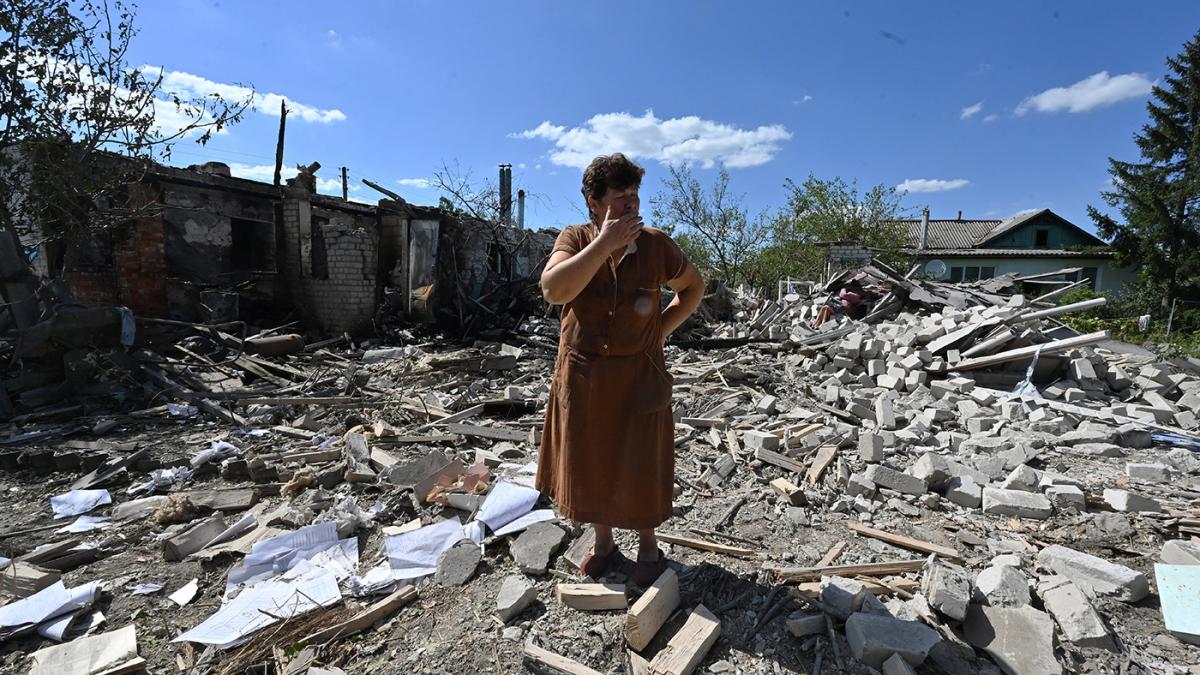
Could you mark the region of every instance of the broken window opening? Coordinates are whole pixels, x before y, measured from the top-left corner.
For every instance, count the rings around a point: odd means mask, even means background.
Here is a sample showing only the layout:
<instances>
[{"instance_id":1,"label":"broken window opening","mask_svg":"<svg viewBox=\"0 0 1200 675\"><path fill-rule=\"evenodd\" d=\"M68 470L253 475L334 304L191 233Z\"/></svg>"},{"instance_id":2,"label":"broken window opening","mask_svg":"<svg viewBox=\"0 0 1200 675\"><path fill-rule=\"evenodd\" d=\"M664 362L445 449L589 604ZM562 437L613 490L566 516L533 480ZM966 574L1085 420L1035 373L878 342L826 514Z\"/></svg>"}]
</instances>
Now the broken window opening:
<instances>
[{"instance_id":1,"label":"broken window opening","mask_svg":"<svg viewBox=\"0 0 1200 675\"><path fill-rule=\"evenodd\" d=\"M1037 229L1035 232L1035 246L1039 248L1044 248L1048 247L1049 231L1048 229Z\"/></svg>"},{"instance_id":2,"label":"broken window opening","mask_svg":"<svg viewBox=\"0 0 1200 675\"><path fill-rule=\"evenodd\" d=\"M1097 287L1096 279L1098 274L1098 268L1094 267L1086 267L1076 273L1076 281L1088 280L1088 287L1091 291L1095 291Z\"/></svg>"},{"instance_id":3,"label":"broken window opening","mask_svg":"<svg viewBox=\"0 0 1200 675\"><path fill-rule=\"evenodd\" d=\"M510 281L512 277L512 254L503 246L498 242L492 239L487 246L487 255L489 270L491 273Z\"/></svg>"},{"instance_id":4,"label":"broken window opening","mask_svg":"<svg viewBox=\"0 0 1200 675\"><path fill-rule=\"evenodd\" d=\"M274 271L274 257L272 253L275 241L274 224L270 222L236 218L230 219L231 246L230 256L232 268L237 271Z\"/></svg>"},{"instance_id":5,"label":"broken window opening","mask_svg":"<svg viewBox=\"0 0 1200 675\"><path fill-rule=\"evenodd\" d=\"M961 282L963 279L963 274L964 268L960 266L956 266L951 268L950 273L950 282L955 283Z\"/></svg>"},{"instance_id":6,"label":"broken window opening","mask_svg":"<svg viewBox=\"0 0 1200 675\"><path fill-rule=\"evenodd\" d=\"M976 266L965 266L963 278L966 281L977 281L980 277L980 267Z\"/></svg>"},{"instance_id":7,"label":"broken window opening","mask_svg":"<svg viewBox=\"0 0 1200 675\"><path fill-rule=\"evenodd\" d=\"M995 269L994 265L989 267L980 267L980 279L991 279L995 277Z\"/></svg>"}]
</instances>

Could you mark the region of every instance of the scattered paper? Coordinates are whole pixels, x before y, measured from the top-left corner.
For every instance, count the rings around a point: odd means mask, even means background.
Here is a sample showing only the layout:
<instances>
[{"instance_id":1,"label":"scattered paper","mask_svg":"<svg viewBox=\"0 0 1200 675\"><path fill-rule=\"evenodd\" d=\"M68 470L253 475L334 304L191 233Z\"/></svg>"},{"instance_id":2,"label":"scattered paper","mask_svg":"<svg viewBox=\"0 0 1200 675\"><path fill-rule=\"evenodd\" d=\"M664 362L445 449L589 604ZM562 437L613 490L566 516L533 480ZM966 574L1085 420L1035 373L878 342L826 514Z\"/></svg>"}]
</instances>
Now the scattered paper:
<instances>
[{"instance_id":1,"label":"scattered paper","mask_svg":"<svg viewBox=\"0 0 1200 675\"><path fill-rule=\"evenodd\" d=\"M437 558L446 550L464 538L462 525L458 518L452 518L400 535L386 538L385 543L390 567L396 580L419 578L436 572Z\"/></svg>"},{"instance_id":2,"label":"scattered paper","mask_svg":"<svg viewBox=\"0 0 1200 675\"><path fill-rule=\"evenodd\" d=\"M336 578L329 572L314 577L292 582L271 580L246 587L231 601L200 624L174 639L173 642L191 642L214 645L221 649L236 646L253 633L278 621L296 616L320 607L330 606L339 602L341 597Z\"/></svg>"},{"instance_id":3,"label":"scattered paper","mask_svg":"<svg viewBox=\"0 0 1200 675\"><path fill-rule=\"evenodd\" d=\"M132 494L148 494L160 489L164 489L173 485L182 484L192 479L193 470L186 467L174 467L163 469L156 469L151 472L150 480L145 483L130 488L128 492Z\"/></svg>"},{"instance_id":4,"label":"scattered paper","mask_svg":"<svg viewBox=\"0 0 1200 675\"><path fill-rule=\"evenodd\" d=\"M197 469L201 466L211 461L222 459L236 455L240 452L237 447L225 441L212 441L210 447L197 453L190 461L192 468Z\"/></svg>"},{"instance_id":5,"label":"scattered paper","mask_svg":"<svg viewBox=\"0 0 1200 675\"><path fill-rule=\"evenodd\" d=\"M90 675L116 669L138 658L135 626L131 624L120 629L39 650L32 654L33 664L28 675Z\"/></svg>"},{"instance_id":6,"label":"scattered paper","mask_svg":"<svg viewBox=\"0 0 1200 675\"><path fill-rule=\"evenodd\" d=\"M486 526L481 521L473 520L462 526L463 538L468 539L477 544L482 543L486 535Z\"/></svg>"},{"instance_id":7,"label":"scattered paper","mask_svg":"<svg viewBox=\"0 0 1200 675\"><path fill-rule=\"evenodd\" d=\"M538 491L531 488L521 486L506 480L502 480L495 485L476 515L476 519L487 524L490 529L495 531L529 512L537 501L540 495Z\"/></svg>"},{"instance_id":8,"label":"scattered paper","mask_svg":"<svg viewBox=\"0 0 1200 675\"><path fill-rule=\"evenodd\" d=\"M198 579L194 578L192 580L167 597L181 607L186 605L193 600L198 592Z\"/></svg>"},{"instance_id":9,"label":"scattered paper","mask_svg":"<svg viewBox=\"0 0 1200 675\"><path fill-rule=\"evenodd\" d=\"M210 541L201 548L205 548L236 539L257 526L257 519L254 513L247 513L240 519Z\"/></svg>"},{"instance_id":10,"label":"scattered paper","mask_svg":"<svg viewBox=\"0 0 1200 675\"><path fill-rule=\"evenodd\" d=\"M395 585L392 570L388 563L384 562L370 570L362 576L352 576L349 580L349 586L355 597L362 597L383 592Z\"/></svg>"},{"instance_id":11,"label":"scattered paper","mask_svg":"<svg viewBox=\"0 0 1200 675\"><path fill-rule=\"evenodd\" d=\"M80 533L94 530L107 528L111 525L110 518L103 516L94 516L82 515L69 525L55 531L58 533Z\"/></svg>"},{"instance_id":12,"label":"scattered paper","mask_svg":"<svg viewBox=\"0 0 1200 675\"><path fill-rule=\"evenodd\" d=\"M6 557L0 556L0 570L7 568L11 563L11 559Z\"/></svg>"},{"instance_id":13,"label":"scattered paper","mask_svg":"<svg viewBox=\"0 0 1200 675\"><path fill-rule=\"evenodd\" d=\"M86 513L100 506L113 503L109 491L101 488L94 490L73 490L65 494L51 497L51 505L55 518L74 516Z\"/></svg>"},{"instance_id":14,"label":"scattered paper","mask_svg":"<svg viewBox=\"0 0 1200 675\"><path fill-rule=\"evenodd\" d=\"M188 417L197 415L199 411L197 407L184 404L168 403L168 411L171 416Z\"/></svg>"},{"instance_id":15,"label":"scattered paper","mask_svg":"<svg viewBox=\"0 0 1200 675\"><path fill-rule=\"evenodd\" d=\"M99 583L91 582L68 590L60 581L26 598L11 603L0 608L0 639L5 639L47 621L89 606L94 602L99 590Z\"/></svg>"},{"instance_id":16,"label":"scattered paper","mask_svg":"<svg viewBox=\"0 0 1200 675\"><path fill-rule=\"evenodd\" d=\"M525 530L534 523L553 520L557 517L552 509L539 509L530 512L510 522L494 532L495 535L501 536L518 532Z\"/></svg>"},{"instance_id":17,"label":"scattered paper","mask_svg":"<svg viewBox=\"0 0 1200 675\"><path fill-rule=\"evenodd\" d=\"M160 591L164 588L164 584L152 583L140 583L133 587L131 591L132 595L146 595L156 593Z\"/></svg>"},{"instance_id":18,"label":"scattered paper","mask_svg":"<svg viewBox=\"0 0 1200 675\"><path fill-rule=\"evenodd\" d=\"M230 569L226 591L227 596L239 585L250 584L274 577L290 569L301 561L313 557L323 550L339 545L335 522L327 521L302 528L255 543L240 565Z\"/></svg>"}]
</instances>

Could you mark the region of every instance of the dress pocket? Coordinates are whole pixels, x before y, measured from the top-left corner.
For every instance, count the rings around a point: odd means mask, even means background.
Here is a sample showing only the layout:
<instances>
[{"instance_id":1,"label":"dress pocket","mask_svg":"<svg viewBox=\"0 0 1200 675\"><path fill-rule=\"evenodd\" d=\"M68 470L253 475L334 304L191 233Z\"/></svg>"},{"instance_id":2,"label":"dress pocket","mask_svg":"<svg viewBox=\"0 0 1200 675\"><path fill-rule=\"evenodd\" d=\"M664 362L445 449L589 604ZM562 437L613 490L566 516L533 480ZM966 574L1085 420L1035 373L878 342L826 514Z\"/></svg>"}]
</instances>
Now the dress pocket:
<instances>
[{"instance_id":1,"label":"dress pocket","mask_svg":"<svg viewBox=\"0 0 1200 675\"><path fill-rule=\"evenodd\" d=\"M553 396L561 410L567 411L573 407L586 409L590 399L590 390L592 386L591 376L593 365L592 360L570 349L566 349L561 353L553 384Z\"/></svg>"},{"instance_id":2,"label":"dress pocket","mask_svg":"<svg viewBox=\"0 0 1200 675\"><path fill-rule=\"evenodd\" d=\"M673 377L668 373L664 364L659 363L652 352L644 352L640 361L640 374L634 386L636 406L633 414L659 412L670 408L673 390Z\"/></svg>"}]
</instances>

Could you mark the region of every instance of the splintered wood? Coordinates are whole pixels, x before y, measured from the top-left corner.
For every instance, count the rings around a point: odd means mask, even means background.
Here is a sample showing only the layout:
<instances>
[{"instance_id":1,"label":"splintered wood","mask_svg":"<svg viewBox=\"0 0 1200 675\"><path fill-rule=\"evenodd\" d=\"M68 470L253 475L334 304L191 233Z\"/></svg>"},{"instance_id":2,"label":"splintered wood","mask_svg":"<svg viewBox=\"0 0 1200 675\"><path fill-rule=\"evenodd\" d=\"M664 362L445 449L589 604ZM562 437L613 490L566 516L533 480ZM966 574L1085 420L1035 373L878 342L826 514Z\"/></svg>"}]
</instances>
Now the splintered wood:
<instances>
[{"instance_id":1,"label":"splintered wood","mask_svg":"<svg viewBox=\"0 0 1200 675\"><path fill-rule=\"evenodd\" d=\"M559 583L556 588L556 598L563 604L578 610L589 611L616 609L625 609L628 605L624 584L576 583Z\"/></svg>"},{"instance_id":2,"label":"splintered wood","mask_svg":"<svg viewBox=\"0 0 1200 675\"><path fill-rule=\"evenodd\" d=\"M855 522L848 522L847 527L858 534L876 539L902 547L921 552L935 554L941 557L954 562L961 562L960 556L955 549L906 536L892 533L862 525Z\"/></svg>"},{"instance_id":3,"label":"splintered wood","mask_svg":"<svg viewBox=\"0 0 1200 675\"><path fill-rule=\"evenodd\" d=\"M635 651L642 651L650 642L680 603L680 592L677 574L669 568L643 594L629 610L626 620L626 637L629 644Z\"/></svg>"},{"instance_id":4,"label":"splintered wood","mask_svg":"<svg viewBox=\"0 0 1200 675\"><path fill-rule=\"evenodd\" d=\"M700 663L719 637L721 632L720 621L703 605L698 605L680 630L675 634L664 648L651 660L649 668L651 675L689 675Z\"/></svg>"}]
</instances>

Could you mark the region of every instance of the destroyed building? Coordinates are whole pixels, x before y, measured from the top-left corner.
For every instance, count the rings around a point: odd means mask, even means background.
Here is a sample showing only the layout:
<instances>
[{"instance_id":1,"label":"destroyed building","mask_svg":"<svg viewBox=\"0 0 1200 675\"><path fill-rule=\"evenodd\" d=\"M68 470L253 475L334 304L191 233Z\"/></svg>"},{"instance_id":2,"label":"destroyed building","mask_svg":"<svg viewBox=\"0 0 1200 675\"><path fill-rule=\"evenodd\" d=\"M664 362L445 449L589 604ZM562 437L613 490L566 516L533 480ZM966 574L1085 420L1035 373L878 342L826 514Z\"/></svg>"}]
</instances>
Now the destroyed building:
<instances>
[{"instance_id":1,"label":"destroyed building","mask_svg":"<svg viewBox=\"0 0 1200 675\"><path fill-rule=\"evenodd\" d=\"M55 241L36 245L31 264L42 278L62 280L78 303L127 306L137 315L193 321L292 316L323 335L368 331L381 311L415 322L462 321L469 315L505 308L533 284L557 233L477 220L444 209L410 204L394 194L371 205L318 194L314 172L303 169L283 187L231 176L227 165L214 162L183 168L154 164L129 191L137 203L160 206L123 229L68 249Z\"/></svg>"}]
</instances>

